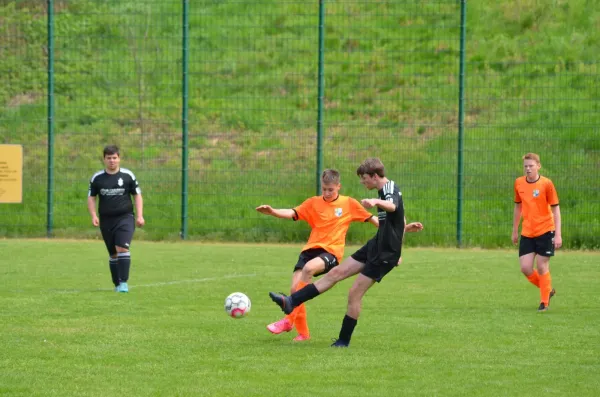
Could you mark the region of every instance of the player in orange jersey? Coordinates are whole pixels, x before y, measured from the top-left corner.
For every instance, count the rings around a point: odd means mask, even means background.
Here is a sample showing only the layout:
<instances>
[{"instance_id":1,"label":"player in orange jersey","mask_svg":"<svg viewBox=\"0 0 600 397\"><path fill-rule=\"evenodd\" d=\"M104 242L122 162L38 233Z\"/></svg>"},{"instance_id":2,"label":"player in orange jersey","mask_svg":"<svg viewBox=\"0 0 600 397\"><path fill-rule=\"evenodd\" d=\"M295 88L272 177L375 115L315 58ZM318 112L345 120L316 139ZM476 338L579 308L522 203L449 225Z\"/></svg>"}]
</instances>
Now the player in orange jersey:
<instances>
[{"instance_id":1,"label":"player in orange jersey","mask_svg":"<svg viewBox=\"0 0 600 397\"><path fill-rule=\"evenodd\" d=\"M550 299L556 292L552 285L549 263L550 256L554 256L554 251L562 246L561 225L561 218L558 195L551 180L538 174L541 167L539 155L533 153L529 153L522 157L525 175L516 179L514 186L514 212L512 238L513 245L519 241L519 224L522 216L523 220L519 248L519 260L522 273L526 276L529 281L540 289L541 302L537 311L543 312L548 310ZM537 256L536 269L533 264Z\"/></svg>"}]
</instances>

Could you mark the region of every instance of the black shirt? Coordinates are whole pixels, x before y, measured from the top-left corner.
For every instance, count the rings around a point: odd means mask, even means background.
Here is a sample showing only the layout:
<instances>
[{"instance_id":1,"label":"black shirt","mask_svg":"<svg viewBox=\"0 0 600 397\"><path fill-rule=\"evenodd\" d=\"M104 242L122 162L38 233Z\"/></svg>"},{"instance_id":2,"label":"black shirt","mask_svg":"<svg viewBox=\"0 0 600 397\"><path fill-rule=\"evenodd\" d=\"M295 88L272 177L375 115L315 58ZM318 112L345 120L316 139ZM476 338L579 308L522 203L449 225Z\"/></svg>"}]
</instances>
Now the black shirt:
<instances>
[{"instance_id":1,"label":"black shirt","mask_svg":"<svg viewBox=\"0 0 600 397\"><path fill-rule=\"evenodd\" d=\"M103 170L96 173L92 176L89 186L88 196L99 196L99 213L100 217L110 217L119 216L127 214L133 214L133 205L130 195L134 195L141 194L141 190L133 173L129 170L121 167L118 172L114 174L110 174Z\"/></svg>"},{"instance_id":2,"label":"black shirt","mask_svg":"<svg viewBox=\"0 0 600 397\"><path fill-rule=\"evenodd\" d=\"M396 206L395 212L387 212L379 208L378 215L379 223L379 227L375 238L377 242L377 249L381 257L393 256L400 253L401 251L405 225L404 218L404 208L402 195L394 181L389 180L382 189L378 191L379 199L391 202Z\"/></svg>"}]
</instances>

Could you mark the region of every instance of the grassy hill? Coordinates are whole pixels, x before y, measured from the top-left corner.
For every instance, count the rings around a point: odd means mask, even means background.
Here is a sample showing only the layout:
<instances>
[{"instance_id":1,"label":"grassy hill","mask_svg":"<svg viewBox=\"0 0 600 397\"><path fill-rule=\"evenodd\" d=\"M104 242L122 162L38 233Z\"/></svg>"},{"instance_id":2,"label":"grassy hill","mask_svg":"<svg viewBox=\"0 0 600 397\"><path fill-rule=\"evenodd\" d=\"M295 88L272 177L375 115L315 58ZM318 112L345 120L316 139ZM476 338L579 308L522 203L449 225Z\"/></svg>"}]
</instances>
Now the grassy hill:
<instances>
[{"instance_id":1,"label":"grassy hill","mask_svg":"<svg viewBox=\"0 0 600 397\"><path fill-rule=\"evenodd\" d=\"M261 203L290 208L316 192L318 5L302 2L190 1L189 32L189 234L194 239L258 241L302 241L307 235L307 226L261 217L252 209ZM554 179L561 198L565 241L567 247L596 247L600 221L600 135L599 88L600 12L588 1L527 1L486 4L469 1L467 13L466 88L464 163L463 241L470 246L508 245L512 219L512 183L521 173L521 155L532 150L542 155L542 173ZM324 166L342 170L344 193L359 198L373 195L359 185L353 170L367 156L382 157L391 177L401 185L409 220L423 220L427 232L406 239L409 245L450 245L456 242L457 196L457 145L460 6L455 0L326 2L324 69ZM55 92L54 235L97 238L89 223L85 203L87 179L101 167L101 146L115 142L123 147L123 165L135 171L145 193L148 227L137 236L152 239L178 239L181 215L182 13L181 1L55 1ZM23 143L26 152L24 204L0 206L0 235L45 235L47 160L46 10L36 1L2 1L0 12L0 143ZM349 241L362 241L374 231L358 224L350 229Z\"/></svg>"}]
</instances>

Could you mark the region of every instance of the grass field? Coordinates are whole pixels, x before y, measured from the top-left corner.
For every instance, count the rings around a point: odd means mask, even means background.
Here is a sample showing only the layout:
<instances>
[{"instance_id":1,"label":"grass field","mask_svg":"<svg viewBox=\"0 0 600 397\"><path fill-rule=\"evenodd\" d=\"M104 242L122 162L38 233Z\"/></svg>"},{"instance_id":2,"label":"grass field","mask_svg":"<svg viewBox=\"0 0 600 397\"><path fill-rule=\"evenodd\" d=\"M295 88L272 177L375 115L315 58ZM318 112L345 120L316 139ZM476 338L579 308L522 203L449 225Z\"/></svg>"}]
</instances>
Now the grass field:
<instances>
[{"instance_id":1,"label":"grass field","mask_svg":"<svg viewBox=\"0 0 600 397\"><path fill-rule=\"evenodd\" d=\"M597 396L600 390L600 299L598 293L600 282L599 253L561 252L552 260L552 272L557 294L548 313L537 314L538 292L519 273L515 250L474 250L406 249L404 264L368 293L350 349L330 349L331 338L336 337L344 314L349 279L308 304L312 340L301 344L292 344L293 333L276 336L268 334L264 325L280 317L280 310L268 299L268 290L287 291L292 267L301 246L247 245L136 242L132 251L132 270L129 295L112 292L104 245L98 241L0 240L0 272L3 286L0 290L0 395L5 396L292 396ZM252 311L246 319L232 320L224 314L223 299L232 291L244 291L252 300Z\"/></svg>"}]
</instances>

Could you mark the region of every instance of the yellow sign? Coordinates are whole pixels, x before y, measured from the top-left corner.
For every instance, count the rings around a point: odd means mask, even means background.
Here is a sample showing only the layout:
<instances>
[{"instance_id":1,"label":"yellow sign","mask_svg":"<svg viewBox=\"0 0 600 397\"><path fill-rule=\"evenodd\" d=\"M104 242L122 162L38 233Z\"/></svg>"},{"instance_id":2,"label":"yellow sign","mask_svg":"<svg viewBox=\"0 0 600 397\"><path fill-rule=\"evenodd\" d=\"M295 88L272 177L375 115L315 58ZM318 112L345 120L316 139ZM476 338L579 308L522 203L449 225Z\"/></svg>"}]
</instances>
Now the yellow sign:
<instances>
[{"instance_id":1,"label":"yellow sign","mask_svg":"<svg viewBox=\"0 0 600 397\"><path fill-rule=\"evenodd\" d=\"M22 199L23 149L22 145L0 144L0 203L21 203Z\"/></svg>"}]
</instances>

